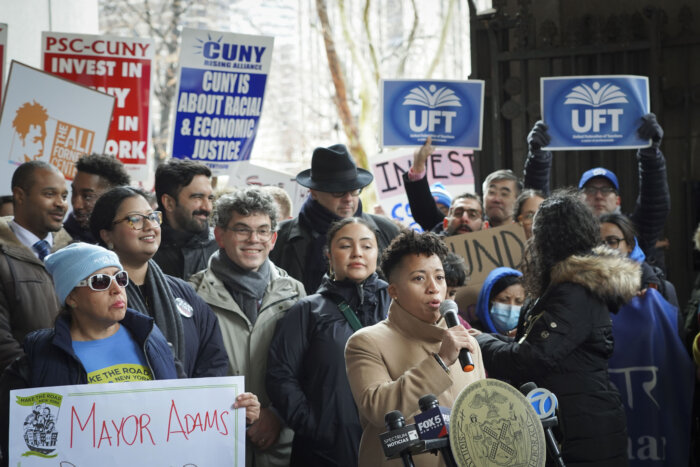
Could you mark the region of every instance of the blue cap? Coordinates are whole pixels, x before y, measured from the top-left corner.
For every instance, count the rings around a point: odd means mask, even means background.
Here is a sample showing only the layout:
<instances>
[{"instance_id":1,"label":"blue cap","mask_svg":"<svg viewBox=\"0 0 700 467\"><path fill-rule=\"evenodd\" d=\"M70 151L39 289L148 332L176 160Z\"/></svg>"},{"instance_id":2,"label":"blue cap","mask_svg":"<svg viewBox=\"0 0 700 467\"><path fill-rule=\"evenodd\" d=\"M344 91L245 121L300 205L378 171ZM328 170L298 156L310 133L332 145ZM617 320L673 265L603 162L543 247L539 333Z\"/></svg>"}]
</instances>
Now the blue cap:
<instances>
[{"instance_id":1,"label":"blue cap","mask_svg":"<svg viewBox=\"0 0 700 467\"><path fill-rule=\"evenodd\" d=\"M65 303L65 299L81 280L85 279L98 270L109 267L116 267L123 270L118 257L115 253L100 246L80 242L71 244L46 257L44 263L46 268L53 277L54 286L61 305Z\"/></svg>"},{"instance_id":2,"label":"blue cap","mask_svg":"<svg viewBox=\"0 0 700 467\"><path fill-rule=\"evenodd\" d=\"M431 193L436 202L444 205L449 208L451 206L452 198L450 194L446 189L441 183L434 183L430 188Z\"/></svg>"},{"instance_id":3,"label":"blue cap","mask_svg":"<svg viewBox=\"0 0 700 467\"><path fill-rule=\"evenodd\" d=\"M581 189L591 179L597 177L603 177L609 180L617 191L619 191L619 187L618 180L616 176L613 172L601 167L597 167L584 172L579 182L578 188Z\"/></svg>"}]
</instances>

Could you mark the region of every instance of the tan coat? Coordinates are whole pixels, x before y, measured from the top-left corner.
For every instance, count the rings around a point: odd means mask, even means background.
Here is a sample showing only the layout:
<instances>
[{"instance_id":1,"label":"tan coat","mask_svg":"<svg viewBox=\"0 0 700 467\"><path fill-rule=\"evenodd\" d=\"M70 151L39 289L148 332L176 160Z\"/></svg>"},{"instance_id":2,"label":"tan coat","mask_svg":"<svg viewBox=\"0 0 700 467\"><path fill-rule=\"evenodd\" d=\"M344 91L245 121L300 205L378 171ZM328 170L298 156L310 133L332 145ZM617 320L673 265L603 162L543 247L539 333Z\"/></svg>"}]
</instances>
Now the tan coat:
<instances>
[{"instance_id":1,"label":"tan coat","mask_svg":"<svg viewBox=\"0 0 700 467\"><path fill-rule=\"evenodd\" d=\"M435 394L441 406L451 407L462 389L476 380L486 378L480 350L472 355L476 369L469 373L463 372L456 361L446 373L432 354L438 352L446 326L443 319L435 325L420 321L393 301L387 319L375 325L363 329L354 334L347 343L345 354L348 376L352 392L357 405L363 430L359 456L359 466L401 465L401 460L385 461L378 434L385 432L384 415L393 410L400 410L406 419L406 424L413 423L413 417L419 412L418 399L429 393ZM439 457L429 454L422 454L414 457L416 467L444 465Z\"/></svg>"}]
</instances>

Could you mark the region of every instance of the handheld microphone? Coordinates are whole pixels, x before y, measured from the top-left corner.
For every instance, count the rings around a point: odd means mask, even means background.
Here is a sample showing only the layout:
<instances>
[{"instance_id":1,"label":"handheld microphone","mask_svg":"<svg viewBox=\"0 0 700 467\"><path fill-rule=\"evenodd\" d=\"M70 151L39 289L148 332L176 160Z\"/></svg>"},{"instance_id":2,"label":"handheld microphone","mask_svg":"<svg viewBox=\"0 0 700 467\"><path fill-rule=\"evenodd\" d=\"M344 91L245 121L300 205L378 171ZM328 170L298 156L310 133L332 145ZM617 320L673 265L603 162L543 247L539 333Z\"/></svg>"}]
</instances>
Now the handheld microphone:
<instances>
[{"instance_id":1,"label":"handheld microphone","mask_svg":"<svg viewBox=\"0 0 700 467\"><path fill-rule=\"evenodd\" d=\"M390 458L400 455L403 461L404 467L414 467L412 457L409 451L412 446L420 443L419 436L415 424L406 425L404 417L401 411L395 410L385 414L385 424L388 431L384 433L380 434L380 438L385 457Z\"/></svg>"},{"instance_id":2,"label":"handheld microphone","mask_svg":"<svg viewBox=\"0 0 700 467\"><path fill-rule=\"evenodd\" d=\"M413 418L418 429L419 437L424 440L448 439L449 433L450 414L451 409L439 406L437 397L432 394L427 394L419 399L419 406L422 411ZM438 448L447 467L456 467L456 464L448 442L448 443Z\"/></svg>"},{"instance_id":3,"label":"handheld microphone","mask_svg":"<svg viewBox=\"0 0 700 467\"><path fill-rule=\"evenodd\" d=\"M557 425L558 421L556 415L556 411L558 404L556 397L551 391L543 388L538 388L534 382L529 382L524 384L519 388L521 392L532 406L540 419L544 430L550 456L554 459L557 466L564 467L565 465L555 437L552 431L552 427Z\"/></svg>"},{"instance_id":4,"label":"handheld microphone","mask_svg":"<svg viewBox=\"0 0 700 467\"><path fill-rule=\"evenodd\" d=\"M455 301L447 299L442 302L439 307L439 312L445 319L448 328L449 328L459 325L458 316L458 307ZM470 372L474 369L474 365L472 357L470 353L466 348L462 348L459 353L459 359L460 365L465 372Z\"/></svg>"}]
</instances>

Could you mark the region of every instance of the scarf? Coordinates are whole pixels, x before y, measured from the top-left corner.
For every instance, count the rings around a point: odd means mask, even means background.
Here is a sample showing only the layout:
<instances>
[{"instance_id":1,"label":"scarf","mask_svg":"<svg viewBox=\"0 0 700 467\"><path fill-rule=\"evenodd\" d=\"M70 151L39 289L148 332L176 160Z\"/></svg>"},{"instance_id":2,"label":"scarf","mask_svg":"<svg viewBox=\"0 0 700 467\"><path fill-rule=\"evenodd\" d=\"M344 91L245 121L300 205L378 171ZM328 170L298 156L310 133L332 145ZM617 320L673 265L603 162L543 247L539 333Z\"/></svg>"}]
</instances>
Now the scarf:
<instances>
[{"instance_id":1,"label":"scarf","mask_svg":"<svg viewBox=\"0 0 700 467\"><path fill-rule=\"evenodd\" d=\"M215 276L220 279L231 296L248 318L252 325L256 322L258 311L271 277L271 262L267 259L257 271L243 269L228 257L224 249L220 249L211 256L210 267Z\"/></svg>"},{"instance_id":2,"label":"scarf","mask_svg":"<svg viewBox=\"0 0 700 467\"><path fill-rule=\"evenodd\" d=\"M179 312L175 303L175 298L166 280L166 276L155 262L151 258L148 262L148 267L144 285L148 292L147 296L143 296L138 285L132 282L126 288L129 307L154 318L156 324L172 347L174 354L181 362L185 363L185 347L183 326Z\"/></svg>"},{"instance_id":3,"label":"scarf","mask_svg":"<svg viewBox=\"0 0 700 467\"><path fill-rule=\"evenodd\" d=\"M309 196L301 207L299 214L299 224L311 233L311 241L307 247L303 281L305 287L308 294L314 293L318 288L321 282L323 276L328 269L328 261L323 252L324 246L326 242L326 235L332 223L342 219L328 210L310 196ZM362 213L362 205L360 200L358 200L358 208L354 215L356 217L361 217Z\"/></svg>"}]
</instances>

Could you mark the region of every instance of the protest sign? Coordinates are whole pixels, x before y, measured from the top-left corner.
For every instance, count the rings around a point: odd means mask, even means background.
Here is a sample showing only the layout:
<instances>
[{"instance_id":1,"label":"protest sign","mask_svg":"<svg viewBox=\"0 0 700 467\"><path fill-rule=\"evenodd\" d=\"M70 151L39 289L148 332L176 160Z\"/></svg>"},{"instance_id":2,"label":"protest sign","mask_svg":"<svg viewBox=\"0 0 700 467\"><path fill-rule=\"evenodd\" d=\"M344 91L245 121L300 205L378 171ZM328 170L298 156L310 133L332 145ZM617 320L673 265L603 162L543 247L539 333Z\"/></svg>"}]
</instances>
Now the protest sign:
<instances>
[{"instance_id":1,"label":"protest sign","mask_svg":"<svg viewBox=\"0 0 700 467\"><path fill-rule=\"evenodd\" d=\"M391 151L380 157L373 158L371 164L371 170L374 176L377 199L387 216L397 220L414 230L421 231L421 227L414 221L406 195L403 179L403 175L410 169L413 158L413 154L397 151ZM469 150L453 149L441 149L433 151L426 164L426 170L429 184L439 183L443 184L453 197L462 193L474 191L474 177L472 167L473 152Z\"/></svg>"},{"instance_id":2,"label":"protest sign","mask_svg":"<svg viewBox=\"0 0 700 467\"><path fill-rule=\"evenodd\" d=\"M235 398L244 391L243 377L232 377L168 380L128 383L45 387L10 391L9 464L27 467L65 465L69 466L166 465L176 466L213 465L245 466L245 409L232 409Z\"/></svg>"},{"instance_id":3,"label":"protest sign","mask_svg":"<svg viewBox=\"0 0 700 467\"><path fill-rule=\"evenodd\" d=\"M0 160L0 166L5 166L6 170L0 170L0 185L9 190L12 175L17 165L30 160L42 160L56 166L68 180L72 180L75 172L75 163L80 156L93 152L102 152L106 141L115 98L12 60L0 123L0 146L6 149Z\"/></svg>"},{"instance_id":4,"label":"protest sign","mask_svg":"<svg viewBox=\"0 0 700 467\"><path fill-rule=\"evenodd\" d=\"M4 90L4 82L5 62L7 42L7 24L3 23L0 23L0 110L2 107L2 94Z\"/></svg>"},{"instance_id":5,"label":"protest sign","mask_svg":"<svg viewBox=\"0 0 700 467\"><path fill-rule=\"evenodd\" d=\"M638 138L636 131L641 123L640 117L649 112L649 93L648 78L641 76L607 75L609 76L584 76L541 78L541 100L542 118L549 127L551 142L545 149L557 150L624 149L646 147L650 146L650 141Z\"/></svg>"},{"instance_id":6,"label":"protest sign","mask_svg":"<svg viewBox=\"0 0 700 467\"><path fill-rule=\"evenodd\" d=\"M42 70L116 97L116 104L104 153L115 156L122 162L133 179L144 181L148 175L147 156L150 145L149 116L149 106L151 90L151 63L154 56L153 40L108 36L43 32L42 37Z\"/></svg>"},{"instance_id":7,"label":"protest sign","mask_svg":"<svg viewBox=\"0 0 700 467\"><path fill-rule=\"evenodd\" d=\"M231 187L241 188L247 186L261 186L272 185L282 188L289 195L292 202L292 209L291 213L292 217L296 217L309 191L308 188L302 186L297 183L295 177L291 175L253 164L248 161L242 161L236 165L235 169L229 177L227 185ZM277 219L280 221L285 219Z\"/></svg>"},{"instance_id":8,"label":"protest sign","mask_svg":"<svg viewBox=\"0 0 700 467\"><path fill-rule=\"evenodd\" d=\"M254 36L202 30L183 29L181 47L179 81L173 135L172 155L176 158L198 161L207 165L214 175L226 175L234 162L249 160L260 118L267 76L270 66L274 38L265 36Z\"/></svg>"},{"instance_id":9,"label":"protest sign","mask_svg":"<svg viewBox=\"0 0 700 467\"><path fill-rule=\"evenodd\" d=\"M521 225L517 223L511 223L504 226L495 227L475 232L445 237L445 241L452 252L464 258L470 275L467 285L459 290L455 299L467 320L474 319L475 313L475 307L479 292L488 274L497 267L509 267L515 269L520 269L524 255L526 240L524 231Z\"/></svg>"},{"instance_id":10,"label":"protest sign","mask_svg":"<svg viewBox=\"0 0 700 467\"><path fill-rule=\"evenodd\" d=\"M443 80L416 81L412 80L383 80L381 84L381 138L380 145L384 147L401 146L418 146L423 144L428 136L432 136L432 144L436 146L477 149L481 149L483 118L484 82L480 80L461 81Z\"/></svg>"}]
</instances>

